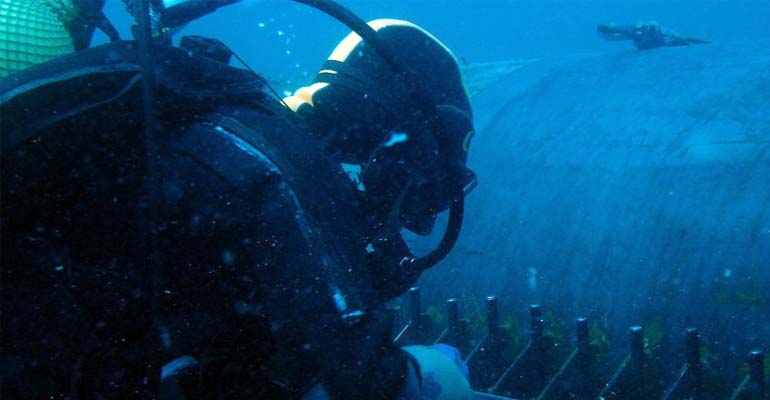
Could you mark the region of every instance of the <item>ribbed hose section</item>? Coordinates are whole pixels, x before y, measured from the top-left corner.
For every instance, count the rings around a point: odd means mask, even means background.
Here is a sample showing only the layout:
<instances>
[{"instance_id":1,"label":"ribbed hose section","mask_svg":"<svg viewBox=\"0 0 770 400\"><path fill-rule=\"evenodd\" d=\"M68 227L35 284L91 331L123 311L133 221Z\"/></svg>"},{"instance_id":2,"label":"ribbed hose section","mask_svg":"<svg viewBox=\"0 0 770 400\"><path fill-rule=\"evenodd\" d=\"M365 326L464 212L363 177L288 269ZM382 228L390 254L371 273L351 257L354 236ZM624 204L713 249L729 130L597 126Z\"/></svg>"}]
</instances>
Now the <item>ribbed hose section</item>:
<instances>
[{"instance_id":1,"label":"ribbed hose section","mask_svg":"<svg viewBox=\"0 0 770 400\"><path fill-rule=\"evenodd\" d=\"M0 78L7 76L11 73L74 51L72 40L63 21L76 17L75 8L70 0L0 0Z\"/></svg>"}]
</instances>

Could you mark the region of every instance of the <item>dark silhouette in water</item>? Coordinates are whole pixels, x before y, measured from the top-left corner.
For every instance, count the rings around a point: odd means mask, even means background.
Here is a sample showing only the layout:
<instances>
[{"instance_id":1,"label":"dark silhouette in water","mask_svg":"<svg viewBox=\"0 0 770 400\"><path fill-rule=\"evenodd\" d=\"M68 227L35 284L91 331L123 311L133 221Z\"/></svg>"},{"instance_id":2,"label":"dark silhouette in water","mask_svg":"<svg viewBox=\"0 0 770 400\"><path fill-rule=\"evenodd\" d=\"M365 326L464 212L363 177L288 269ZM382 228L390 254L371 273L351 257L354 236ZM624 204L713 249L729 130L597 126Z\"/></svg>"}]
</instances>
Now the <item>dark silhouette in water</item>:
<instances>
[{"instance_id":1,"label":"dark silhouette in water","mask_svg":"<svg viewBox=\"0 0 770 400\"><path fill-rule=\"evenodd\" d=\"M391 70L384 59L354 34L342 41L312 86L283 101L272 97L261 76L226 64L229 55L213 41L188 40L189 48L176 48L159 39L150 44L155 62L144 66L135 42L116 42L70 54L15 73L0 81L0 113L2 117L2 296L2 398L155 398L161 389L185 398L297 398L312 389L326 397L382 399L415 394L419 371L448 360L432 349L401 349L392 344L390 316L383 303L400 294L452 247L453 238L429 259L414 257L399 233L403 227L428 234L439 211L450 209L449 237L459 233L464 192L474 177L464 166L472 133L471 110L453 54L427 32L404 21L371 22L381 43L398 44L402 72ZM146 130L141 85L153 75L152 127ZM442 383L439 372L424 375L424 382L462 389L457 372ZM341 163L361 165L361 191L342 168ZM407 85L424 93L416 107Z\"/></svg>"},{"instance_id":2,"label":"dark silhouette in water","mask_svg":"<svg viewBox=\"0 0 770 400\"><path fill-rule=\"evenodd\" d=\"M701 39L681 37L662 27L657 22L646 22L635 25L629 25L601 24L597 25L597 31L601 37L607 40L615 41L620 40L631 40L638 49L651 49L661 47L687 46L693 44L705 44L710 42Z\"/></svg>"}]
</instances>

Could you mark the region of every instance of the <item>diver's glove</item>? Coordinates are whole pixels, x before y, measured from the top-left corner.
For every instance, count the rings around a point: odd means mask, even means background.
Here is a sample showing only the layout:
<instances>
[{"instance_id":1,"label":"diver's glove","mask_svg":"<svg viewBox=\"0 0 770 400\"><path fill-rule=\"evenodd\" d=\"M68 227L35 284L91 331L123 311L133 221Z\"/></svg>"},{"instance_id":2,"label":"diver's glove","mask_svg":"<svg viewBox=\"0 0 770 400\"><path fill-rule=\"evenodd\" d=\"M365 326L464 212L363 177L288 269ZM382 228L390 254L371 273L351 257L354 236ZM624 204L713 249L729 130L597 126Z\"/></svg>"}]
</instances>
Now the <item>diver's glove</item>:
<instances>
[{"instance_id":1,"label":"diver's glove","mask_svg":"<svg viewBox=\"0 0 770 400\"><path fill-rule=\"evenodd\" d=\"M457 349L446 344L439 344L432 346L408 346L401 348L410 355L417 365L419 381L419 393L415 393L416 388L413 383L414 375L410 374L405 385L403 398L407 400L417 399L446 400L470 400L473 396L473 392L468 381L468 370Z\"/></svg>"},{"instance_id":2,"label":"diver's glove","mask_svg":"<svg viewBox=\"0 0 770 400\"><path fill-rule=\"evenodd\" d=\"M468 381L468 370L462 359L458 350L448 345L439 344L432 346L407 346L392 354L398 353L410 359L406 363L405 376L401 383L398 392L388 395L382 393L385 398L397 400L469 400L473 398L473 392ZM303 395L302 400L330 400L334 398L346 398L332 395L333 391L329 391L323 384L319 383L312 388L309 392ZM383 377L375 374L367 376L366 385L371 386L380 386L384 382L377 381ZM392 372L398 373L399 368L394 368ZM387 363L391 368L396 366L392 363ZM388 384L396 384L395 381Z\"/></svg>"}]
</instances>

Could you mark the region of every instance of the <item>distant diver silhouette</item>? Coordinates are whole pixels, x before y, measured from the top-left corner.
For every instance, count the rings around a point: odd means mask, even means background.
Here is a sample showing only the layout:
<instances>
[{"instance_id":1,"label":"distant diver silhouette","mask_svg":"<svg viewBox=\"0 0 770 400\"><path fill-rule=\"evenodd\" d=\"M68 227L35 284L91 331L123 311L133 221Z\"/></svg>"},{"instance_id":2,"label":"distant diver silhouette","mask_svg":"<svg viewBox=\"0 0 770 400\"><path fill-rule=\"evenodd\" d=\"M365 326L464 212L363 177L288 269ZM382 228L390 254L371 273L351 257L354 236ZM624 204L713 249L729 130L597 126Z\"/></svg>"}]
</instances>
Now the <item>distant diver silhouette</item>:
<instances>
[{"instance_id":1,"label":"distant diver silhouette","mask_svg":"<svg viewBox=\"0 0 770 400\"><path fill-rule=\"evenodd\" d=\"M687 46L693 44L706 44L711 42L704 40L695 38L681 37L669 30L660 26L657 22L646 22L633 25L597 24L597 31L600 36L607 40L615 41L622 40L632 40L637 48L643 50L661 47Z\"/></svg>"}]
</instances>

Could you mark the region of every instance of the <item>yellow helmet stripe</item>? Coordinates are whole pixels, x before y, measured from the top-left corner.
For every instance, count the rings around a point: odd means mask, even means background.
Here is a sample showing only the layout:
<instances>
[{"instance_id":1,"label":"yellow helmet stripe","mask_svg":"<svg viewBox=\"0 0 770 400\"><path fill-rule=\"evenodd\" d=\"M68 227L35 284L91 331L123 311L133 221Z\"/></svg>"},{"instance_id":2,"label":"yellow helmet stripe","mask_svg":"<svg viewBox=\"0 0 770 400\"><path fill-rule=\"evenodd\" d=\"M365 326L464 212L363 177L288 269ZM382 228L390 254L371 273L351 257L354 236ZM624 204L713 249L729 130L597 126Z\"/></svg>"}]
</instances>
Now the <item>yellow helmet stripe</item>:
<instances>
[{"instance_id":1,"label":"yellow helmet stripe","mask_svg":"<svg viewBox=\"0 0 770 400\"><path fill-rule=\"evenodd\" d=\"M369 26L376 31L389 26L408 26L419 30L427 36L443 47L445 51L453 57L457 62L456 58L449 48L434 36L422 28L410 22L396 19L379 19L368 22ZM351 32L334 50L328 59L341 62L345 62L362 39L357 33Z\"/></svg>"},{"instance_id":2,"label":"yellow helmet stripe","mask_svg":"<svg viewBox=\"0 0 770 400\"><path fill-rule=\"evenodd\" d=\"M297 111L302 104L309 104L310 106L314 106L313 97L316 92L323 89L328 86L328 83L322 82L318 82L308 86L299 88L292 96L285 97L284 101L293 111Z\"/></svg>"}]
</instances>

